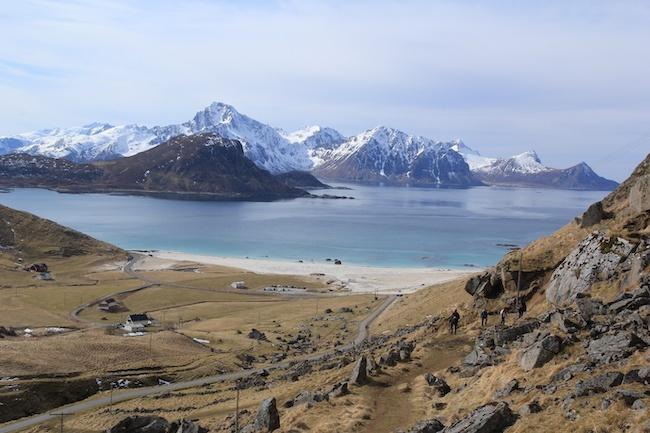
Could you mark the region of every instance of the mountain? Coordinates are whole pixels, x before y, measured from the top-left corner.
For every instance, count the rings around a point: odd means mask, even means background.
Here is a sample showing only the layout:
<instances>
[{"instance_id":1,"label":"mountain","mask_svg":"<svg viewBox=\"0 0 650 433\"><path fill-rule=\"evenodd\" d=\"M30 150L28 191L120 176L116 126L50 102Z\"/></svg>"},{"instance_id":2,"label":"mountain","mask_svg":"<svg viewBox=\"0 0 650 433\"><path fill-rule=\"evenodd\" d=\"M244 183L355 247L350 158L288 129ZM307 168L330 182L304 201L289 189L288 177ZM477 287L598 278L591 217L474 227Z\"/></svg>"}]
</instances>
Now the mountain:
<instances>
[{"instance_id":1,"label":"mountain","mask_svg":"<svg viewBox=\"0 0 650 433\"><path fill-rule=\"evenodd\" d=\"M0 138L0 154L25 153L82 162L116 159L141 153L177 136L204 133L214 133L226 138L238 140L241 144L245 155L260 167L274 174L296 171L312 171L318 175L337 180L379 182L398 184L462 187L482 184L580 189L613 189L616 184L595 174L590 168L577 166L562 171L544 166L533 151L509 158L485 157L459 140L446 143L404 133L395 129L381 126L348 138L329 127L311 126L290 133L267 125L238 112L234 107L217 101L197 113L187 122L150 128L137 125L116 126L105 123L92 123L81 127L47 129ZM459 154L469 167L469 173L459 159Z\"/></svg>"},{"instance_id":2,"label":"mountain","mask_svg":"<svg viewBox=\"0 0 650 433\"><path fill-rule=\"evenodd\" d=\"M614 190L619 183L599 176L584 162L566 169L557 169L548 167L542 164L535 151L531 151L505 159L497 159L486 165L475 168L473 171L477 178L489 185L506 186L553 188L581 190Z\"/></svg>"},{"instance_id":3,"label":"mountain","mask_svg":"<svg viewBox=\"0 0 650 433\"><path fill-rule=\"evenodd\" d=\"M395 184L428 185L456 187L464 187L481 184L472 175L467 164L460 154L443 144L424 137L413 136L392 128L377 127L353 137L326 153L322 163L315 167L314 173L325 178L366 182L385 182Z\"/></svg>"},{"instance_id":4,"label":"mountain","mask_svg":"<svg viewBox=\"0 0 650 433\"><path fill-rule=\"evenodd\" d=\"M61 256L66 257L90 254L126 257L126 252L109 244L94 239L84 234L29 213L16 210L0 205L0 255L7 253L13 253L23 257L46 257Z\"/></svg>"},{"instance_id":5,"label":"mountain","mask_svg":"<svg viewBox=\"0 0 650 433\"><path fill-rule=\"evenodd\" d=\"M129 157L92 164L78 163L65 160L24 154L6 155L0 158L0 185L8 187L25 186L40 186L72 192L114 192L152 195L156 196L213 200L268 200L299 197L309 195L304 191L287 185L256 165L245 156L240 142L211 133L204 133L188 136L177 136L153 148Z\"/></svg>"},{"instance_id":6,"label":"mountain","mask_svg":"<svg viewBox=\"0 0 650 433\"><path fill-rule=\"evenodd\" d=\"M309 189L327 189L332 187L323 183L310 173L302 171L289 171L291 172L282 173L275 175L276 179L291 187Z\"/></svg>"}]
</instances>

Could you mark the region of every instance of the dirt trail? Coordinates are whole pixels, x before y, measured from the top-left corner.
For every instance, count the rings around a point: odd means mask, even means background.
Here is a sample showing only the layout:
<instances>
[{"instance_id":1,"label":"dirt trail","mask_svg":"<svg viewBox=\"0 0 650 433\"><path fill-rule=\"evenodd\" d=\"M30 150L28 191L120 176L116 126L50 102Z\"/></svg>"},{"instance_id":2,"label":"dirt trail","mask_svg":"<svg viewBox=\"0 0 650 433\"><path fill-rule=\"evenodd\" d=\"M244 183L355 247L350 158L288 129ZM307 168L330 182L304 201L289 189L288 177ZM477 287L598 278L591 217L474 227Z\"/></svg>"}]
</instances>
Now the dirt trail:
<instances>
[{"instance_id":1,"label":"dirt trail","mask_svg":"<svg viewBox=\"0 0 650 433\"><path fill-rule=\"evenodd\" d=\"M424 347L411 363L405 364L400 364L391 371L375 378L375 384L367 388L366 400L373 413L372 418L363 430L367 433L392 433L399 428L405 429L425 417L431 406L431 402L423 397L422 393L417 390L417 382L425 373L443 370L454 363L466 354L468 341L459 336L458 338L443 337ZM403 384L409 384L411 392L402 393L396 388ZM409 371L403 371L405 367Z\"/></svg>"}]
</instances>

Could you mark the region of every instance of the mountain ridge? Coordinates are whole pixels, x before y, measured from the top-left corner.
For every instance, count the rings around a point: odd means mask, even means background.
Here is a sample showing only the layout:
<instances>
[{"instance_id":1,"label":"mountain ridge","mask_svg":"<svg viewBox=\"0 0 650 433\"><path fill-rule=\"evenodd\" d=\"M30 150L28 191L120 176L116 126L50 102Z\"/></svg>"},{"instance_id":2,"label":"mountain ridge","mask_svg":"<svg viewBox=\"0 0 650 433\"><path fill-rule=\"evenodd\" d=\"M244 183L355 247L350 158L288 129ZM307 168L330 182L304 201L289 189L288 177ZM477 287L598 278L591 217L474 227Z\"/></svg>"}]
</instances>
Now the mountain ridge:
<instances>
[{"instance_id":1,"label":"mountain ridge","mask_svg":"<svg viewBox=\"0 0 650 433\"><path fill-rule=\"evenodd\" d=\"M37 154L80 162L116 159L137 154L150 149L176 136L209 132L240 141L245 155L260 167L274 174L296 171L311 171L326 178L346 181L383 182L398 184L462 187L486 184L504 186L526 186L579 189L613 189L617 184L605 178L595 179L592 168L582 170L582 176L576 166L565 169L556 169L544 166L535 152L530 151L508 158L485 157L458 139L446 142L406 133L395 128L379 126L348 137L331 128L314 125L290 132L265 124L237 111L233 106L220 102L214 102L185 122L164 126L145 127L134 124L115 126L109 123L95 122L80 127L47 129L0 138L0 154L13 153ZM453 153L460 155L469 168L469 172L460 162Z\"/></svg>"}]
</instances>

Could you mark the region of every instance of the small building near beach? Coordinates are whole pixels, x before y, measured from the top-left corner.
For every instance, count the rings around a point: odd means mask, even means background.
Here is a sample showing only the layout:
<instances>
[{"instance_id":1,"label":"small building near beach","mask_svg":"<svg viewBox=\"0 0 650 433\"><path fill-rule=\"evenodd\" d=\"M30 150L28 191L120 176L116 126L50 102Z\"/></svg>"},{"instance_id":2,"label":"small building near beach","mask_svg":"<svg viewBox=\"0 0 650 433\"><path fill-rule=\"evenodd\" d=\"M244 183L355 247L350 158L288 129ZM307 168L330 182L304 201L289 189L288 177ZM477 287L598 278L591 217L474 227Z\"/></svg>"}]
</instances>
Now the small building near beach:
<instances>
[{"instance_id":1,"label":"small building near beach","mask_svg":"<svg viewBox=\"0 0 650 433\"><path fill-rule=\"evenodd\" d=\"M231 283L231 287L234 289L245 289L247 288L245 282L243 281L238 281Z\"/></svg>"},{"instance_id":2,"label":"small building near beach","mask_svg":"<svg viewBox=\"0 0 650 433\"><path fill-rule=\"evenodd\" d=\"M129 315L123 327L126 331L131 332L135 332L143 330L146 327L151 325L152 321L150 317L144 313L139 314L135 314Z\"/></svg>"}]
</instances>

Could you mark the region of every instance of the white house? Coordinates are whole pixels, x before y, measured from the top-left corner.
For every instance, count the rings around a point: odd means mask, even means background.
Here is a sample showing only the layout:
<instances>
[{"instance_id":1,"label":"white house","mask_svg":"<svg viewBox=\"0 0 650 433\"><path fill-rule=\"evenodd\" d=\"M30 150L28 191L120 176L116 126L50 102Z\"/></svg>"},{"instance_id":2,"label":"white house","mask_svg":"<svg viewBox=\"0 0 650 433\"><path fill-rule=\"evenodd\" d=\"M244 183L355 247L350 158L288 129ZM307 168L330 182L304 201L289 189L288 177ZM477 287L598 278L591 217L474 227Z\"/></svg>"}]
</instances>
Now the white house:
<instances>
[{"instance_id":1,"label":"white house","mask_svg":"<svg viewBox=\"0 0 650 433\"><path fill-rule=\"evenodd\" d=\"M247 288L244 281L237 281L230 284L233 289L245 289Z\"/></svg>"},{"instance_id":2,"label":"white house","mask_svg":"<svg viewBox=\"0 0 650 433\"><path fill-rule=\"evenodd\" d=\"M123 327L127 332L137 332L142 330L146 327L152 325L152 322L148 315L144 313L140 314L135 314L129 315Z\"/></svg>"}]
</instances>

